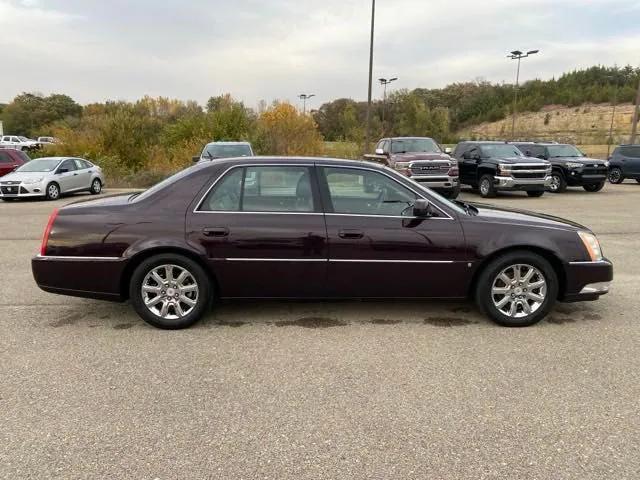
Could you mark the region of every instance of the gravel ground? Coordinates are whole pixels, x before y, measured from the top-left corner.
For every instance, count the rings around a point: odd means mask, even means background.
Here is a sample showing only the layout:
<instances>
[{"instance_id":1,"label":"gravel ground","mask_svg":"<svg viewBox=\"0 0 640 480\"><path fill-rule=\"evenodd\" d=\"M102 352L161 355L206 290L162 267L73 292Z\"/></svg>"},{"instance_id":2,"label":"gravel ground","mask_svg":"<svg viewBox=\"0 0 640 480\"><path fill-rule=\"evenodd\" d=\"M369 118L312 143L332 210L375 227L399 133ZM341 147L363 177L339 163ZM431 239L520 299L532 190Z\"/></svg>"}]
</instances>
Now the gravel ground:
<instances>
[{"instance_id":1,"label":"gravel ground","mask_svg":"<svg viewBox=\"0 0 640 480\"><path fill-rule=\"evenodd\" d=\"M590 226L599 236L606 254L615 264L614 290L598 302L558 306L548 320L528 329L501 329L480 316L471 303L376 302L276 303L223 304L197 327L185 331L165 332L146 326L128 306L50 295L37 289L29 267L50 210L75 198L50 203L39 201L0 203L0 326L0 478L277 479L441 478L568 479L640 479L640 349L639 304L640 186L633 182L591 194L574 189L565 194L531 199L522 194L503 195L491 202L561 215ZM477 200L473 194L463 193L463 198Z\"/></svg>"}]
</instances>

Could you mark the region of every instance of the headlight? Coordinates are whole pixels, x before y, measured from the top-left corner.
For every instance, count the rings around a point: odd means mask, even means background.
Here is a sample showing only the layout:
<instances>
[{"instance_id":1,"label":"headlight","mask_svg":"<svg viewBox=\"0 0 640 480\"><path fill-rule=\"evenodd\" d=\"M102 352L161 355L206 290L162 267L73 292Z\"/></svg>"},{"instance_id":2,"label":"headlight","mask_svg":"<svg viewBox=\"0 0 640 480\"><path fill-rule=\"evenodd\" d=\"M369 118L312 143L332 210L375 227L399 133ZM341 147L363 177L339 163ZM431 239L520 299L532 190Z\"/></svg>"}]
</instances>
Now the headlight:
<instances>
[{"instance_id":1,"label":"headlight","mask_svg":"<svg viewBox=\"0 0 640 480\"><path fill-rule=\"evenodd\" d=\"M604 164L605 167L609 167L610 166L610 162L609 161L605 161Z\"/></svg>"},{"instance_id":2,"label":"headlight","mask_svg":"<svg viewBox=\"0 0 640 480\"><path fill-rule=\"evenodd\" d=\"M43 181L43 177L38 178L23 180L22 183L26 185L34 184L39 183Z\"/></svg>"},{"instance_id":3,"label":"headlight","mask_svg":"<svg viewBox=\"0 0 640 480\"><path fill-rule=\"evenodd\" d=\"M512 169L512 165L510 164L499 164L498 167L498 172L501 174L511 175Z\"/></svg>"},{"instance_id":4,"label":"headlight","mask_svg":"<svg viewBox=\"0 0 640 480\"><path fill-rule=\"evenodd\" d=\"M598 240L595 235L589 232L583 231L578 231L578 234L583 243L592 261L596 262L602 260L603 258L600 245Z\"/></svg>"},{"instance_id":5,"label":"headlight","mask_svg":"<svg viewBox=\"0 0 640 480\"><path fill-rule=\"evenodd\" d=\"M582 163L572 162L567 162L566 165L569 168L578 168L583 167L583 165Z\"/></svg>"},{"instance_id":6,"label":"headlight","mask_svg":"<svg viewBox=\"0 0 640 480\"><path fill-rule=\"evenodd\" d=\"M410 171L411 163L409 162L396 162L394 166L396 170L406 176L411 176L411 169Z\"/></svg>"}]
</instances>

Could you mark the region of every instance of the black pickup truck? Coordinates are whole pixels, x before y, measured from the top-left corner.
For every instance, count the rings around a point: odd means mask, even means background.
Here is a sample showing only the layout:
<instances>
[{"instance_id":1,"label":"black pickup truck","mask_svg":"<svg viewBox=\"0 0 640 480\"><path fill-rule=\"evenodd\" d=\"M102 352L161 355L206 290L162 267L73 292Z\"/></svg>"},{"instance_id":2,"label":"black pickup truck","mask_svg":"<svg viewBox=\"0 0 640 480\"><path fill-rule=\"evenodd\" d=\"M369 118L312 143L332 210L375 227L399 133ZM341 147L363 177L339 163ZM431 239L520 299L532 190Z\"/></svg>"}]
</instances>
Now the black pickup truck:
<instances>
[{"instance_id":1,"label":"black pickup truck","mask_svg":"<svg viewBox=\"0 0 640 480\"><path fill-rule=\"evenodd\" d=\"M450 199L455 199L458 195L460 190L458 166L456 160L451 157L447 151L443 151L436 141L427 137L397 137L381 139L377 144L375 154L367 154L363 156L366 160L378 162L395 169L415 181L440 193Z\"/></svg>"},{"instance_id":2,"label":"black pickup truck","mask_svg":"<svg viewBox=\"0 0 640 480\"><path fill-rule=\"evenodd\" d=\"M452 154L458 161L461 184L469 185L480 192L481 196L486 198L495 196L499 190L524 191L531 197L539 197L543 195L551 180L551 165L548 161L523 155L515 146L505 142L491 141L466 141L458 144Z\"/></svg>"},{"instance_id":3,"label":"black pickup truck","mask_svg":"<svg viewBox=\"0 0 640 480\"><path fill-rule=\"evenodd\" d=\"M568 144L519 142L513 142L515 146L526 155L550 161L553 169L551 183L548 188L551 193L562 193L569 187L576 186L581 187L588 192L599 192L604 186L607 178L609 165L606 161L587 157L575 146Z\"/></svg>"}]
</instances>

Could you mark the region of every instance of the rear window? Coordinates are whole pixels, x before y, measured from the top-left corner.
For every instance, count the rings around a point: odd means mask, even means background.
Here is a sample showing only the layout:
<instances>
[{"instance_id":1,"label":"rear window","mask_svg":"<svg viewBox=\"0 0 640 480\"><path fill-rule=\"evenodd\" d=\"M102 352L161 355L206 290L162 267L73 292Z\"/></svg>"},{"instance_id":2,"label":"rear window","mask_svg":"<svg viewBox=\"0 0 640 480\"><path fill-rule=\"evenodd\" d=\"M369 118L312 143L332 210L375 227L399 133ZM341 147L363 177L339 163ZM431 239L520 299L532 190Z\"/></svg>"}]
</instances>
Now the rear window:
<instances>
[{"instance_id":1,"label":"rear window","mask_svg":"<svg viewBox=\"0 0 640 480\"><path fill-rule=\"evenodd\" d=\"M7 163L11 163L11 157L6 152L0 151L0 163L4 164Z\"/></svg>"}]
</instances>

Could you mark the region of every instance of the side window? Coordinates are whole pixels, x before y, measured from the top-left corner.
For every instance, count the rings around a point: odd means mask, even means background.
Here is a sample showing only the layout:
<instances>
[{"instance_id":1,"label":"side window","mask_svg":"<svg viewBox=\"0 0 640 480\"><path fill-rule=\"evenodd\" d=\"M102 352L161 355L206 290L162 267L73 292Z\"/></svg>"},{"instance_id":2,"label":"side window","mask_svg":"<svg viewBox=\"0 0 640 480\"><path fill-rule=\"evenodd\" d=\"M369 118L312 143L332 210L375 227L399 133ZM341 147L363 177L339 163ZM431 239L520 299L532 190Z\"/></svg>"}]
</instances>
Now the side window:
<instances>
[{"instance_id":1,"label":"side window","mask_svg":"<svg viewBox=\"0 0 640 480\"><path fill-rule=\"evenodd\" d=\"M243 168L236 168L227 173L209 193L202 203L200 211L235 211L258 212L314 212L314 202L310 171L308 167L286 166L252 166Z\"/></svg>"},{"instance_id":2,"label":"side window","mask_svg":"<svg viewBox=\"0 0 640 480\"><path fill-rule=\"evenodd\" d=\"M20 143L20 140L16 137L11 137L11 141L15 143Z\"/></svg>"},{"instance_id":3,"label":"side window","mask_svg":"<svg viewBox=\"0 0 640 480\"><path fill-rule=\"evenodd\" d=\"M391 141L389 140L385 140L383 144L383 150L385 153L389 153L391 150Z\"/></svg>"},{"instance_id":4,"label":"side window","mask_svg":"<svg viewBox=\"0 0 640 480\"><path fill-rule=\"evenodd\" d=\"M77 170L82 170L87 168L82 160L78 159L74 159L74 162Z\"/></svg>"},{"instance_id":5,"label":"side window","mask_svg":"<svg viewBox=\"0 0 640 480\"><path fill-rule=\"evenodd\" d=\"M59 172L61 169L65 169L69 172L77 170L76 169L74 161L70 159L66 159L60 166L58 170Z\"/></svg>"},{"instance_id":6,"label":"side window","mask_svg":"<svg viewBox=\"0 0 640 480\"><path fill-rule=\"evenodd\" d=\"M411 206L415 201L417 195L396 181L378 172L367 170L325 167L323 170L326 180L334 213L348 214L406 216L411 216Z\"/></svg>"},{"instance_id":7,"label":"side window","mask_svg":"<svg viewBox=\"0 0 640 480\"><path fill-rule=\"evenodd\" d=\"M636 158L640 158L640 146L626 146L624 147L620 147L620 152L623 156Z\"/></svg>"},{"instance_id":8,"label":"side window","mask_svg":"<svg viewBox=\"0 0 640 480\"><path fill-rule=\"evenodd\" d=\"M475 155L482 155L480 148L476 146L470 145L469 145L467 149L463 155L464 158L472 159Z\"/></svg>"},{"instance_id":9,"label":"side window","mask_svg":"<svg viewBox=\"0 0 640 480\"><path fill-rule=\"evenodd\" d=\"M0 151L0 164L9 163L11 163L11 157L6 152Z\"/></svg>"}]
</instances>

